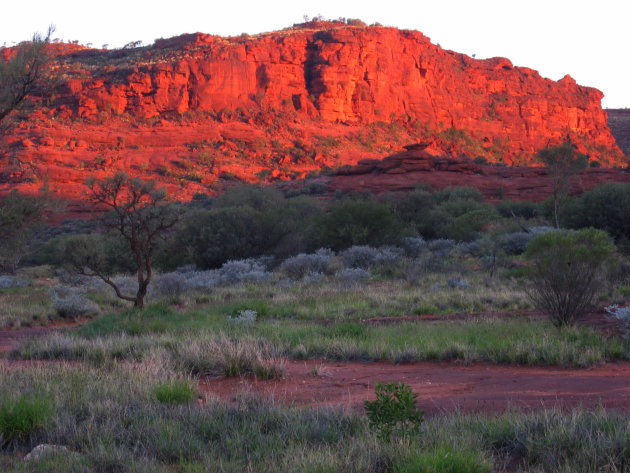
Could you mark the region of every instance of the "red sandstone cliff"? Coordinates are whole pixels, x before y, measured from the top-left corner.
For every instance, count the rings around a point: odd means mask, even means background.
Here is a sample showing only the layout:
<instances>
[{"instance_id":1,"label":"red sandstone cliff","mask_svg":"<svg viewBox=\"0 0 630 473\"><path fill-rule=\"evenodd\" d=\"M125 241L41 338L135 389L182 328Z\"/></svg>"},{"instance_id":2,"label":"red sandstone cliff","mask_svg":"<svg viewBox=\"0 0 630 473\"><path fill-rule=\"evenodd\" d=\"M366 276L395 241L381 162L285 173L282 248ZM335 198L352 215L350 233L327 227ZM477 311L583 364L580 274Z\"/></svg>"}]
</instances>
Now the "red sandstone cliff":
<instances>
[{"instance_id":1,"label":"red sandstone cliff","mask_svg":"<svg viewBox=\"0 0 630 473\"><path fill-rule=\"evenodd\" d=\"M61 73L61 83L38 103L40 110L27 116L3 142L4 157L0 169L0 191L15 186L27 189L41 186L43 179L65 196L79 197L85 176L124 169L143 178L158 178L179 198L189 198L195 193L220 188L225 182L237 178L253 181L274 178L295 178L323 168L357 163L360 159L380 157L410 143L433 137L437 154L483 156L489 160L527 165L538 149L570 139L592 159L610 167L625 164L606 123L606 115L600 105L602 92L578 85L568 76L557 82L545 79L531 69L515 67L505 58L478 60L435 46L419 32L380 27L353 27L330 22L249 37L225 38L194 33L156 42L152 47L113 51L79 50L61 51L56 66Z\"/></svg>"}]
</instances>

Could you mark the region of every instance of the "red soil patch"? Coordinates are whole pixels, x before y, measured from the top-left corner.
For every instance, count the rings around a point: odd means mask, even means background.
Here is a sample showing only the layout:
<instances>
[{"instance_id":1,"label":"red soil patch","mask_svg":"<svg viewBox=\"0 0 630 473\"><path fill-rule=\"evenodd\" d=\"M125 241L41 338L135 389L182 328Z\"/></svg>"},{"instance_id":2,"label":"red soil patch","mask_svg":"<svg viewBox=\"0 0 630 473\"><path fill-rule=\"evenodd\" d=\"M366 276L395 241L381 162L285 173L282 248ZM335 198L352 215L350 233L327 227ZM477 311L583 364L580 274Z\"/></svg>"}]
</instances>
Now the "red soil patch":
<instances>
[{"instance_id":1,"label":"red soil patch","mask_svg":"<svg viewBox=\"0 0 630 473\"><path fill-rule=\"evenodd\" d=\"M418 405L429 415L459 409L466 411L501 411L509 408L564 407L580 406L614 408L630 412L630 363L613 363L586 370L477 364L466 366L450 363L419 363L403 365L394 365L390 363L344 363L309 361L286 361L286 376L283 380L264 381L248 378L207 379L200 382L200 391L209 396L233 401L235 394L249 392L271 397L282 403L323 407L333 406L362 407L364 399L374 399L374 386L376 382L399 381L409 385L419 394Z\"/></svg>"},{"instance_id":2,"label":"red soil patch","mask_svg":"<svg viewBox=\"0 0 630 473\"><path fill-rule=\"evenodd\" d=\"M18 347L24 341L31 338L47 335L61 329L70 329L76 327L84 321L72 320L70 321L57 321L47 325L23 329L7 330L0 330L0 354L9 352Z\"/></svg>"},{"instance_id":3,"label":"red soil patch","mask_svg":"<svg viewBox=\"0 0 630 473\"><path fill-rule=\"evenodd\" d=\"M428 415L459 408L465 411L501 411L508 408L565 407L577 406L614 408L630 412L630 363L618 362L587 369L575 369L494 365L477 363L468 365L460 363L420 363L397 365L386 362L373 363L305 361L286 360L285 365L286 376L283 380L265 381L245 377L201 380L199 387L204 394L230 400L240 393L249 392L271 397L282 403L323 407L330 406L362 407L364 400L374 398L374 383L398 381L410 385L419 395L418 402ZM537 311L475 313L473 314L449 314L440 316L428 315L365 319L363 323L378 325L416 321L433 323L456 320L470 320L476 317L490 318L517 317L541 318L543 314ZM607 316L603 309L587 315L580 323L599 329L607 336L621 333L618 321Z\"/></svg>"}]
</instances>

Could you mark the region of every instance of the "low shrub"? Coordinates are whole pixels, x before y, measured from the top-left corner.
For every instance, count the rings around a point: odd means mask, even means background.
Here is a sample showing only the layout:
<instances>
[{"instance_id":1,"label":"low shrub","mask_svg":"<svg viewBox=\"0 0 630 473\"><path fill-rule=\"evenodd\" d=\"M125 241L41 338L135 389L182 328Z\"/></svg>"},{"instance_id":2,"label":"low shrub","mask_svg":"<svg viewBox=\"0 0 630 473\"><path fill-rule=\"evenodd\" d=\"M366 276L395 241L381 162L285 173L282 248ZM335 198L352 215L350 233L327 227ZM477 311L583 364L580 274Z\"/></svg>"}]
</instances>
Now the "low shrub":
<instances>
[{"instance_id":1,"label":"low shrub","mask_svg":"<svg viewBox=\"0 0 630 473\"><path fill-rule=\"evenodd\" d=\"M611 318L612 317L618 320L620 325L623 330L624 334L624 338L629 339L630 337L630 306L622 307L617 306L619 305L614 305L604 308Z\"/></svg>"},{"instance_id":2,"label":"low shrub","mask_svg":"<svg viewBox=\"0 0 630 473\"><path fill-rule=\"evenodd\" d=\"M339 254L347 268L358 268L367 269L373 264L380 250L369 246L364 245L362 246L353 246L343 251Z\"/></svg>"},{"instance_id":3,"label":"low shrub","mask_svg":"<svg viewBox=\"0 0 630 473\"><path fill-rule=\"evenodd\" d=\"M150 287L150 292L152 296L171 297L182 296L189 288L185 274L181 272L174 272L172 273L167 273L159 275L155 277L153 283Z\"/></svg>"},{"instance_id":4,"label":"low shrub","mask_svg":"<svg viewBox=\"0 0 630 473\"><path fill-rule=\"evenodd\" d=\"M79 289L61 285L57 285L50 289L51 304L61 318L76 318L91 313L99 312L98 306L84 295Z\"/></svg>"},{"instance_id":5,"label":"low shrub","mask_svg":"<svg viewBox=\"0 0 630 473\"><path fill-rule=\"evenodd\" d=\"M447 280L447 284L450 288L457 289L466 289L470 287L470 283L466 280L458 277L452 277Z\"/></svg>"},{"instance_id":6,"label":"low shrub","mask_svg":"<svg viewBox=\"0 0 630 473\"><path fill-rule=\"evenodd\" d=\"M530 241L527 247L526 255L530 263L527 274L530 281L527 293L535 306L547 314L554 325L559 326L572 324L583 315L592 303L604 283L603 272L604 264L608 262L614 250L614 246L606 232L589 228L576 231L556 231L543 233Z\"/></svg>"},{"instance_id":7,"label":"low shrub","mask_svg":"<svg viewBox=\"0 0 630 473\"><path fill-rule=\"evenodd\" d=\"M315 253L309 254L302 253L287 259L279 267L291 277L295 279L302 278L310 274L316 274L329 273L333 267L334 261L333 262L334 253L328 249L318 249Z\"/></svg>"},{"instance_id":8,"label":"low shrub","mask_svg":"<svg viewBox=\"0 0 630 473\"><path fill-rule=\"evenodd\" d=\"M514 232L507 234L503 235L500 240L500 244L502 249L509 255L518 255L524 253L526 249L528 242L535 236L532 234L527 232L521 231L523 232Z\"/></svg>"},{"instance_id":9,"label":"low shrub","mask_svg":"<svg viewBox=\"0 0 630 473\"><path fill-rule=\"evenodd\" d=\"M337 278L345 283L350 284L357 284L369 280L372 276L370 272L364 269L358 268L345 268L336 274Z\"/></svg>"},{"instance_id":10,"label":"low shrub","mask_svg":"<svg viewBox=\"0 0 630 473\"><path fill-rule=\"evenodd\" d=\"M407 237L401 240L399 245L405 254L410 257L415 258L421 255L426 250L428 246L426 241L421 237Z\"/></svg>"},{"instance_id":11,"label":"low shrub","mask_svg":"<svg viewBox=\"0 0 630 473\"><path fill-rule=\"evenodd\" d=\"M219 276L221 284L234 284L244 282L256 282L263 281L271 277L271 273L266 271L273 258L268 258L260 257L258 258L250 258L239 260L232 260L228 261L222 265L219 271Z\"/></svg>"},{"instance_id":12,"label":"low shrub","mask_svg":"<svg viewBox=\"0 0 630 473\"><path fill-rule=\"evenodd\" d=\"M347 268L356 268L367 269L376 265L385 265L394 263L398 259L400 251L399 249L387 247L376 248L365 246L353 246L343 251L339 254Z\"/></svg>"},{"instance_id":13,"label":"low shrub","mask_svg":"<svg viewBox=\"0 0 630 473\"><path fill-rule=\"evenodd\" d=\"M25 287L30 284L26 281L21 280L12 276L4 275L0 277L0 289L7 289L19 287Z\"/></svg>"},{"instance_id":14,"label":"low shrub","mask_svg":"<svg viewBox=\"0 0 630 473\"><path fill-rule=\"evenodd\" d=\"M375 383L376 400L364 402L365 407L370 427L380 439L389 442L393 434L407 437L419 434L420 428L423 421L423 411L416 406L416 401L418 394L414 393L411 388L405 384L392 382L387 384Z\"/></svg>"},{"instance_id":15,"label":"low shrub","mask_svg":"<svg viewBox=\"0 0 630 473\"><path fill-rule=\"evenodd\" d=\"M258 315L255 310L246 309L246 310L239 310L236 316L228 316L228 322L235 324L249 325L253 325L256 321Z\"/></svg>"},{"instance_id":16,"label":"low shrub","mask_svg":"<svg viewBox=\"0 0 630 473\"><path fill-rule=\"evenodd\" d=\"M455 246L454 240L450 239L437 239L430 242L428 246L429 250L433 253L441 258L445 258L448 257Z\"/></svg>"}]
</instances>

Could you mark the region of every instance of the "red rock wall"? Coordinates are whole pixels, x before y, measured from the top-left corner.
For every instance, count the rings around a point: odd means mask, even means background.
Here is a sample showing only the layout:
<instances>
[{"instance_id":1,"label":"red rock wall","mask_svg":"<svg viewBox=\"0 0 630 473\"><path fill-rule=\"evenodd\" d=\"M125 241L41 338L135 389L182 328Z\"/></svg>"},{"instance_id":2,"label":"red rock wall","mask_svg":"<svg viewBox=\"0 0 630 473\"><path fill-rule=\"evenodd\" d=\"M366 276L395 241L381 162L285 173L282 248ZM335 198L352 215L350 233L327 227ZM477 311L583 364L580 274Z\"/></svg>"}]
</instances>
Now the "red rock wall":
<instances>
[{"instance_id":1,"label":"red rock wall","mask_svg":"<svg viewBox=\"0 0 630 473\"><path fill-rule=\"evenodd\" d=\"M323 167L357 163L360 159L381 157L405 145L433 135L437 151L444 155L482 155L493 161L528 164L538 149L571 139L582 152L608 166L625 165L600 105L602 92L578 85L568 76L557 82L542 78L535 70L514 66L505 58L479 60L437 47L419 32L380 27L354 27L325 23L312 28L297 28L249 37L227 38L195 34L157 41L154 47L112 51L71 49L61 54L59 68L64 74L62 84L41 102L40 110L26 119L3 143L4 161L0 162L0 191L17 186L39 186L44 178L64 195L77 195L86 175L123 169L145 178L157 178L182 198L221 187L222 175L256 181L262 171L269 178L293 178ZM6 156L41 170L38 175L12 168ZM186 172L165 172L165 168L182 165ZM196 142L207 142L205 151L196 148Z\"/></svg>"},{"instance_id":2,"label":"red rock wall","mask_svg":"<svg viewBox=\"0 0 630 473\"><path fill-rule=\"evenodd\" d=\"M602 93L595 89L579 86L568 76L557 82L542 78L535 70L514 66L505 58L476 60L464 55L441 49L420 33L380 27L370 28L345 27L313 31L297 31L273 33L250 39L231 39L194 35L184 36L189 52L173 60L136 69L121 80L113 81L111 77L90 80L83 84L74 83L72 89L79 116L89 116L105 110L152 118L166 112L182 114L190 110L217 112L224 109L249 108L259 103L276 108L291 107L301 113L331 122L362 122L388 121L392 116L413 118L434 128L455 128L465 130L489 147L498 141L509 150L509 155L530 154L550 143L557 143L568 138L609 149L613 158L618 150L606 124L606 115L600 104Z\"/></svg>"}]
</instances>

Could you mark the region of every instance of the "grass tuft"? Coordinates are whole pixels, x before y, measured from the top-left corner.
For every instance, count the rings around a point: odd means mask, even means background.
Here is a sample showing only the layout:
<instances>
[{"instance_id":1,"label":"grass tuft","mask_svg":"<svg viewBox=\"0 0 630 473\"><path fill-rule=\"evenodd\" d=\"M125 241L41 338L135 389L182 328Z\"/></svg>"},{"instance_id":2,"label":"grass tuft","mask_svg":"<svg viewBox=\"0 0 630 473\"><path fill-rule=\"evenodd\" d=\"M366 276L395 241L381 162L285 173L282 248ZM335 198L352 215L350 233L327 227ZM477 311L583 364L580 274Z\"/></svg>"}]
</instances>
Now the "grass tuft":
<instances>
[{"instance_id":1,"label":"grass tuft","mask_svg":"<svg viewBox=\"0 0 630 473\"><path fill-rule=\"evenodd\" d=\"M167 404L181 404L191 402L195 397L196 393L195 389L190 382L182 380L173 380L154 386L152 390L153 394L159 402Z\"/></svg>"},{"instance_id":2,"label":"grass tuft","mask_svg":"<svg viewBox=\"0 0 630 473\"><path fill-rule=\"evenodd\" d=\"M396 462L394 469L394 473L490 473L492 470L492 462L488 461L481 452L447 446L439 446L434 449L429 451L415 451L410 455Z\"/></svg>"},{"instance_id":3,"label":"grass tuft","mask_svg":"<svg viewBox=\"0 0 630 473\"><path fill-rule=\"evenodd\" d=\"M16 441L25 441L33 434L44 427L49 421L52 415L52 407L50 401L40 395L23 395L16 398L6 398L0 401L0 445L6 445Z\"/></svg>"}]
</instances>

